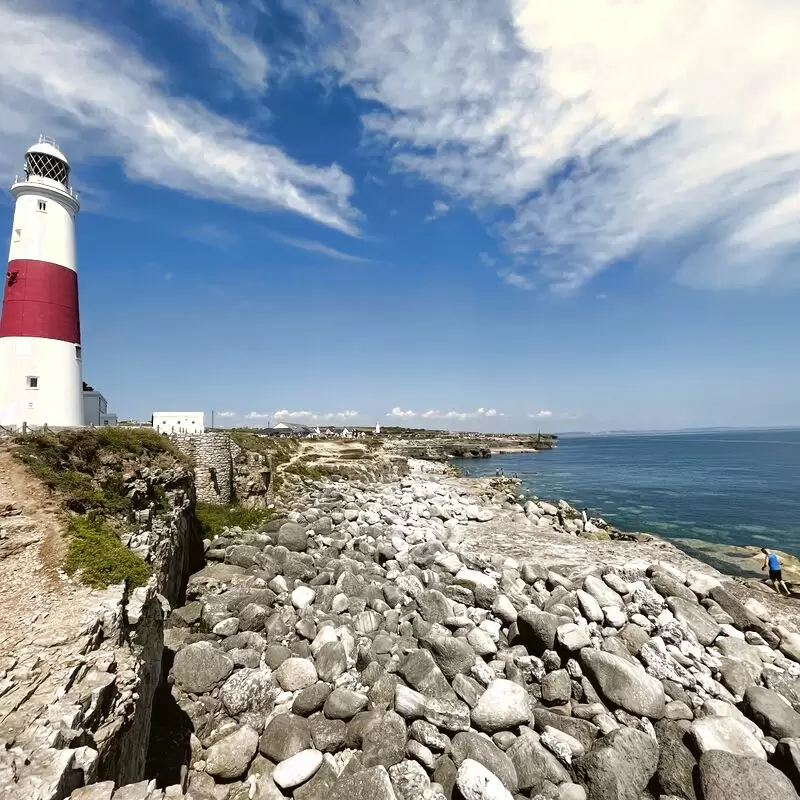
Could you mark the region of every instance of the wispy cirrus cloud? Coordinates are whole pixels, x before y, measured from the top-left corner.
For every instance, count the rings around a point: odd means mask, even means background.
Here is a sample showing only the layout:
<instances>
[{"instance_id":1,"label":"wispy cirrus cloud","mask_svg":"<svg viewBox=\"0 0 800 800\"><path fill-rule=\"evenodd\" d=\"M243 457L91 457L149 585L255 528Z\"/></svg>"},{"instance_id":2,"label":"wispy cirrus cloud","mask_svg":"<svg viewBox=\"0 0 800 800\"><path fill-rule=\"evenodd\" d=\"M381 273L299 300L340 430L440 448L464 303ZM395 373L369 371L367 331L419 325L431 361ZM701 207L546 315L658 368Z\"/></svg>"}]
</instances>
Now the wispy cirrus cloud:
<instances>
[{"instance_id":1,"label":"wispy cirrus cloud","mask_svg":"<svg viewBox=\"0 0 800 800\"><path fill-rule=\"evenodd\" d=\"M289 211L355 236L358 214L350 204L354 181L336 165L321 167L299 163L276 146L260 142L249 130L214 113L197 102L170 95L167 78L147 62L133 48L76 19L59 15L35 0L23 5L0 0L0 117L4 120L0 147L0 178L7 180L18 168L18 160L31 143L32 131L45 130L56 137L74 162L90 156L119 159L131 179L256 210Z\"/></svg>"},{"instance_id":2,"label":"wispy cirrus cloud","mask_svg":"<svg viewBox=\"0 0 800 800\"><path fill-rule=\"evenodd\" d=\"M291 247L313 253L315 253L338 260L355 263L371 263L371 259L352 255L314 241L303 239L295 238L272 232L269 236L276 241Z\"/></svg>"},{"instance_id":3,"label":"wispy cirrus cloud","mask_svg":"<svg viewBox=\"0 0 800 800\"><path fill-rule=\"evenodd\" d=\"M229 0L225 2L218 0L152 0L161 10L184 21L202 41L210 46L210 53L215 59L234 79L241 88L250 91L266 89L269 66L269 60L263 48L255 37L255 30L266 14L262 3L255 0Z\"/></svg>"},{"instance_id":4,"label":"wispy cirrus cloud","mask_svg":"<svg viewBox=\"0 0 800 800\"><path fill-rule=\"evenodd\" d=\"M510 220L494 226L514 266L499 276L520 289L545 284L563 292L575 289L624 258L668 266L678 282L699 288L744 288L796 274L800 241L800 93L795 75L800 64L800 4L783 0L674 0L668 3L631 3L614 0L575 0L566 14L561 4L529 0L400 0L316 0L304 17L321 71L332 70L370 106L362 118L368 137L388 145L396 169L416 173L480 210L505 211Z\"/></svg>"}]
</instances>

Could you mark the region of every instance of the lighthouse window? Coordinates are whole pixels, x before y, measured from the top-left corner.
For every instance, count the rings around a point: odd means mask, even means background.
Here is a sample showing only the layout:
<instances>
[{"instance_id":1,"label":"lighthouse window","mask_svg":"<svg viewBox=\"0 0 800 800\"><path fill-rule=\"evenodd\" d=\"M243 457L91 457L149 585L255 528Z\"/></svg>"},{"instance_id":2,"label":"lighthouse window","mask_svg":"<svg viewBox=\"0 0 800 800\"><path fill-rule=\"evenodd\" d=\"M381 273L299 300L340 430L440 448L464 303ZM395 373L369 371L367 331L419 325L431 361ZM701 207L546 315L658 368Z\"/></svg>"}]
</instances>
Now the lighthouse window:
<instances>
[{"instance_id":1,"label":"lighthouse window","mask_svg":"<svg viewBox=\"0 0 800 800\"><path fill-rule=\"evenodd\" d=\"M38 202L38 210L42 212L45 212L47 206L46 201L40 200Z\"/></svg>"},{"instance_id":2,"label":"lighthouse window","mask_svg":"<svg viewBox=\"0 0 800 800\"><path fill-rule=\"evenodd\" d=\"M76 359L81 359L82 357L82 350L80 345L76 345L75 350L75 355Z\"/></svg>"},{"instance_id":3,"label":"lighthouse window","mask_svg":"<svg viewBox=\"0 0 800 800\"><path fill-rule=\"evenodd\" d=\"M30 389L38 389L38 376L27 376L27 387Z\"/></svg>"}]
</instances>

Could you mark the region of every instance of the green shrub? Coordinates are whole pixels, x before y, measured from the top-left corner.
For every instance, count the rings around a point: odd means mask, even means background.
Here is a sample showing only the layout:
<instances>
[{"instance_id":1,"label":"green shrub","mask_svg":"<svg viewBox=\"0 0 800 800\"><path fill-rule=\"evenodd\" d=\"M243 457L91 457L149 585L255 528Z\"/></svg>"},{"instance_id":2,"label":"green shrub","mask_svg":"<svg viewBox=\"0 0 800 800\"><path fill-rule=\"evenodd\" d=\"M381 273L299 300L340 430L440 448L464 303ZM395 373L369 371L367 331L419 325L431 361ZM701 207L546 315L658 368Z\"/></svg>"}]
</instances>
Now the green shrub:
<instances>
[{"instance_id":1,"label":"green shrub","mask_svg":"<svg viewBox=\"0 0 800 800\"><path fill-rule=\"evenodd\" d=\"M195 514L201 526L203 537L211 539L221 534L226 527L240 527L245 530L257 529L260 525L272 518L275 513L271 510L257 509L234 505L225 506L197 503Z\"/></svg>"},{"instance_id":2,"label":"green shrub","mask_svg":"<svg viewBox=\"0 0 800 800\"><path fill-rule=\"evenodd\" d=\"M120 540L117 534L106 521L95 517L80 516L70 519L68 531L69 540L64 567L66 572L71 575L77 574L82 583L95 588L102 588L125 581L132 586L140 586L146 584L151 572L150 567L138 556L126 547Z\"/></svg>"}]
</instances>

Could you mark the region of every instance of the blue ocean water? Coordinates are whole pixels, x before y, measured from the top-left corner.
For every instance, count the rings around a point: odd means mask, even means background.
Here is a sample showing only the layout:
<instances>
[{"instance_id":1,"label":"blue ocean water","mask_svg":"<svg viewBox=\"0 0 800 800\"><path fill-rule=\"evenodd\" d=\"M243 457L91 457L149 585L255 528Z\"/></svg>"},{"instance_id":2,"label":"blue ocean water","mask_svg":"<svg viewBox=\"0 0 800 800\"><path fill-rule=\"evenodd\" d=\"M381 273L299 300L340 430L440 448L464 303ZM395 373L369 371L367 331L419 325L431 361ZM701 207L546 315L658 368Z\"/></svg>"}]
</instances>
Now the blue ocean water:
<instances>
[{"instance_id":1,"label":"blue ocean water","mask_svg":"<svg viewBox=\"0 0 800 800\"><path fill-rule=\"evenodd\" d=\"M492 475L502 466L507 477L517 473L527 488L543 499L565 499L578 508L588 507L591 515L602 517L622 530L651 532L669 539L693 538L720 544L771 546L800 557L800 430L747 431L642 435L603 435L560 438L557 449L531 454L503 454L484 460L463 460L456 463L472 475Z\"/></svg>"}]
</instances>

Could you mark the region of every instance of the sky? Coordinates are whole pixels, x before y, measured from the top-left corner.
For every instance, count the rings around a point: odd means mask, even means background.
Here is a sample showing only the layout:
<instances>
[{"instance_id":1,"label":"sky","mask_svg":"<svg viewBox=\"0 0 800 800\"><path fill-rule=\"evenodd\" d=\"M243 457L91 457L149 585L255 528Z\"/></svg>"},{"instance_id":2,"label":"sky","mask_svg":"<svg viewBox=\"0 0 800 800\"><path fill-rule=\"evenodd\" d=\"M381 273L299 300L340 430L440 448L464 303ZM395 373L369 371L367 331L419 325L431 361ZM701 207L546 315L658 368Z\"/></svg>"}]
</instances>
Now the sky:
<instances>
[{"instance_id":1,"label":"sky","mask_svg":"<svg viewBox=\"0 0 800 800\"><path fill-rule=\"evenodd\" d=\"M800 425L800 376L796 370L800 287L800 5L794 0L573 0L561 4L524 0L8 0L0 0L0 182L9 186L40 132L55 138L70 160L83 207L77 221L84 375L122 418L145 419L158 410L215 410L216 424L263 426L281 419L314 424L393 424L496 432ZM12 199L0 197L0 223L10 236Z\"/></svg>"}]
</instances>

